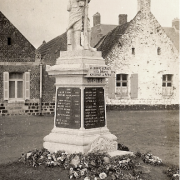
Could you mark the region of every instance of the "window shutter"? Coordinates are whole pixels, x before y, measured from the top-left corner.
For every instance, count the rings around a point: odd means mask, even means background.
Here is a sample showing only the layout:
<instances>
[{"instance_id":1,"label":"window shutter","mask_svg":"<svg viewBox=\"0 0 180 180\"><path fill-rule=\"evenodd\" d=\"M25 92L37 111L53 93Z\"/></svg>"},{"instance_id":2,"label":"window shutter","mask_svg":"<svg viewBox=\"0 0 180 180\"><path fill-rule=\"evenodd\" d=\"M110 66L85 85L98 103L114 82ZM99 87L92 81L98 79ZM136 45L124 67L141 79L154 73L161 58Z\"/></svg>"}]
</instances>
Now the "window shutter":
<instances>
[{"instance_id":1,"label":"window shutter","mask_svg":"<svg viewBox=\"0 0 180 180\"><path fill-rule=\"evenodd\" d=\"M26 81L24 81L25 87L25 97L24 95L25 100L28 99L30 99L30 72L25 72L25 76L24 80Z\"/></svg>"},{"instance_id":2,"label":"window shutter","mask_svg":"<svg viewBox=\"0 0 180 180\"><path fill-rule=\"evenodd\" d=\"M131 98L138 98L138 74L132 74L131 77L131 88L130 93L131 91L130 95L131 93Z\"/></svg>"},{"instance_id":3,"label":"window shutter","mask_svg":"<svg viewBox=\"0 0 180 180\"><path fill-rule=\"evenodd\" d=\"M114 71L113 73L112 71L111 76L108 80L108 96L110 99L114 99L115 97L115 89L116 81L115 83L116 79L116 75Z\"/></svg>"},{"instance_id":4,"label":"window shutter","mask_svg":"<svg viewBox=\"0 0 180 180\"><path fill-rule=\"evenodd\" d=\"M3 72L3 80L4 94L4 100L8 100L9 98L9 72Z\"/></svg>"}]
</instances>

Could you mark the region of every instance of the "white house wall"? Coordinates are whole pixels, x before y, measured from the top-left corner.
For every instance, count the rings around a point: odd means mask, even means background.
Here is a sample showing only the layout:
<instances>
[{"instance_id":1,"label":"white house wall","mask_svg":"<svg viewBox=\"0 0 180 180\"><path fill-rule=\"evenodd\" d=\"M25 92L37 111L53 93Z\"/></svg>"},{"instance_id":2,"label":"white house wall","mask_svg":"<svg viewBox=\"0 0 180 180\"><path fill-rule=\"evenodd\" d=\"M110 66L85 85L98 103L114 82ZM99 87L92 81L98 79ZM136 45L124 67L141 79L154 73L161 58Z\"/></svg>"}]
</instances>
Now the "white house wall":
<instances>
[{"instance_id":1,"label":"white house wall","mask_svg":"<svg viewBox=\"0 0 180 180\"><path fill-rule=\"evenodd\" d=\"M112 68L116 74L121 73L129 74L129 79L132 74L138 74L138 98L134 99L131 98L130 93L131 92L130 85L131 82L128 82L128 89L129 93L128 97L124 98L119 98L117 94L115 94L115 98L106 100L108 104L179 104L179 62L178 57L179 55L177 50L163 29L152 14L151 12L144 12L139 11L135 18L130 22L128 27L125 32L120 38L118 44L115 44L110 53L106 56L106 61ZM173 92L171 96L162 96L162 74L173 74ZM161 55L157 55L157 49L159 46L161 49ZM132 48L135 48L135 55L132 54Z\"/></svg>"}]
</instances>

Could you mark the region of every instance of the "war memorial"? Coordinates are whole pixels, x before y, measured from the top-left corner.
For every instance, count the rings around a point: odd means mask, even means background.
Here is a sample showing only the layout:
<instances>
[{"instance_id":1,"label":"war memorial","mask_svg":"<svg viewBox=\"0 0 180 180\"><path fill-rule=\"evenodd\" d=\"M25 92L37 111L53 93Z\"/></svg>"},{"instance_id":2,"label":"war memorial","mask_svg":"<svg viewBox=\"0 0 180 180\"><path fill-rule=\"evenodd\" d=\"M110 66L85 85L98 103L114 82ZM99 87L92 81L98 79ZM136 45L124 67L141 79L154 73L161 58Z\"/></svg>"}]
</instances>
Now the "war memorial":
<instances>
[{"instance_id":1,"label":"war memorial","mask_svg":"<svg viewBox=\"0 0 180 180\"><path fill-rule=\"evenodd\" d=\"M67 31L67 51L61 51L60 56L57 60L55 66L47 66L48 75L55 76L56 80L55 84L56 86L56 100L54 122L54 127L49 135L45 136L43 146L51 152L54 152L59 150L63 150L69 153L85 153L101 151L102 152L107 152L111 155L123 155L131 152L117 151L117 137L111 133L107 127L105 97L105 79L111 76L111 68L105 65L105 61L102 57L101 52L98 51L90 46L90 31L88 15L88 1L78 1L74 0L68 5L69 17L69 25ZM83 29L83 36L80 34Z\"/></svg>"},{"instance_id":2,"label":"war memorial","mask_svg":"<svg viewBox=\"0 0 180 180\"><path fill-rule=\"evenodd\" d=\"M46 72L45 76L50 77L46 85L56 87L56 93L53 91L55 98L55 108L51 107L55 116L44 116L41 112L41 116L18 116L16 117L8 116L0 118L1 124L1 148L0 179L16 179L20 180L29 179L45 179L66 180L70 179L91 180L98 180L102 179L111 180L170 180L178 180L180 176L178 163L179 157L177 151L179 147L178 143L179 137L178 123L179 111L167 111L162 112L154 111L145 112L129 111L128 113L117 109L106 112L106 106L108 103L108 99L106 99L108 86L113 85L108 82L108 79L115 78L114 70L107 61L99 47L94 48L90 46L91 34L91 30L88 15L88 5L91 0L69 0L68 4L69 18L67 30L63 35L65 43L65 49L59 49L60 55L55 51L49 48L48 50L59 55L55 57L56 61L46 66L46 69L40 69ZM138 3L143 5L141 9L138 8L138 14L136 18L140 16L150 14L150 0L138 0ZM111 32L104 39L109 46L114 39ZM119 25L115 30L114 38L118 40L117 36L124 25ZM25 87L29 87L31 76L28 76ZM129 29L129 33L134 33L133 29ZM59 35L56 40L63 39ZM150 16L144 16L142 22L146 18ZM9 81L5 77L7 86ZM45 57L52 61L50 56ZM10 74L5 71L6 77ZM143 24L142 29L146 29L146 27ZM43 57L39 56L43 62ZM133 62L137 65L137 60ZM122 144L127 144L130 148ZM52 90L47 92L51 94ZM155 157L153 154L159 154ZM148 13L144 12L148 9ZM29 112L33 111L29 108ZM162 157L163 161L158 157ZM134 23L134 20L129 23Z\"/></svg>"}]
</instances>

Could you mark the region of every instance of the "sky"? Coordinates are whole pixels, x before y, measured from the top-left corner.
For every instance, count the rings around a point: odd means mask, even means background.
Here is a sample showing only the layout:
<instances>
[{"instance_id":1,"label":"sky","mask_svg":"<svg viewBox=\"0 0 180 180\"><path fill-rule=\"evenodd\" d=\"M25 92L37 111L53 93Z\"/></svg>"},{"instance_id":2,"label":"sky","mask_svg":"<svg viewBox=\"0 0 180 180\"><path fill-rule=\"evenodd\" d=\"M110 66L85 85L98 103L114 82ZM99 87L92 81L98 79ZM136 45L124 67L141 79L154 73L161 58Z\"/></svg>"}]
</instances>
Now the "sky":
<instances>
[{"instance_id":1,"label":"sky","mask_svg":"<svg viewBox=\"0 0 180 180\"><path fill-rule=\"evenodd\" d=\"M42 44L43 40L47 42L52 39L60 35L66 31L68 20L67 4L68 0L0 0L0 10L23 35L37 48ZM111 24L118 25L118 14L128 14L128 21L132 20L135 16L137 12L137 0L91 0L89 7L89 17L92 25L92 16L98 11L101 15L101 24ZM179 18L179 0L151 0L151 11L154 15L162 27L172 27L172 20L175 18Z\"/></svg>"}]
</instances>

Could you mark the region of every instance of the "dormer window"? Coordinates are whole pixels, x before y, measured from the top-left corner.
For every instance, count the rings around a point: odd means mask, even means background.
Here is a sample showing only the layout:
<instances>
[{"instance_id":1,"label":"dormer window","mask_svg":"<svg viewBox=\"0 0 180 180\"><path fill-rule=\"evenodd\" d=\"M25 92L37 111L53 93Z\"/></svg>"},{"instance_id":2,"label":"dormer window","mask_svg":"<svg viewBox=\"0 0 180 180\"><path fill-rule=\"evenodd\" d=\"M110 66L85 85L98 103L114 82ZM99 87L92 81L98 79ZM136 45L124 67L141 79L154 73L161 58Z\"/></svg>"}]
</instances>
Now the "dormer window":
<instances>
[{"instance_id":1,"label":"dormer window","mask_svg":"<svg viewBox=\"0 0 180 180\"><path fill-rule=\"evenodd\" d=\"M10 45L12 44L12 40L11 37L8 37L7 40L7 44Z\"/></svg>"},{"instance_id":2,"label":"dormer window","mask_svg":"<svg viewBox=\"0 0 180 180\"><path fill-rule=\"evenodd\" d=\"M132 55L135 55L135 48L132 48Z\"/></svg>"},{"instance_id":3,"label":"dormer window","mask_svg":"<svg viewBox=\"0 0 180 180\"><path fill-rule=\"evenodd\" d=\"M161 48L159 46L157 49L157 55L161 55Z\"/></svg>"}]
</instances>

